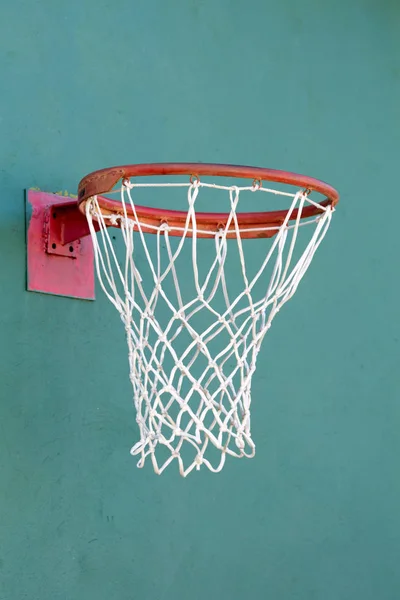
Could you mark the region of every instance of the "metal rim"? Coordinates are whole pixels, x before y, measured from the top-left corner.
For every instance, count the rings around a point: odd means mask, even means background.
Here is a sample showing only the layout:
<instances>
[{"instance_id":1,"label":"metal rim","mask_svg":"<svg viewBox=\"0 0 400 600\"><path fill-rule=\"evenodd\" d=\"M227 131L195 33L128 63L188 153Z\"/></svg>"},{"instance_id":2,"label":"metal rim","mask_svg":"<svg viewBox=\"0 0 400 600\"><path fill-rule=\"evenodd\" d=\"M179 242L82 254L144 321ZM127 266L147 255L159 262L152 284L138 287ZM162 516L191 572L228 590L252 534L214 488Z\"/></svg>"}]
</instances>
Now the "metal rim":
<instances>
[{"instance_id":1,"label":"metal rim","mask_svg":"<svg viewBox=\"0 0 400 600\"><path fill-rule=\"evenodd\" d=\"M318 192L326 198L318 204L323 207L336 205L339 199L338 191L328 184L315 178L286 171L257 167L217 164L189 163L148 163L114 167L96 171L81 179L78 190L78 203L82 212L87 199L97 195L100 207L107 213L121 213L121 203L117 200L101 197L101 195L111 191L120 180L144 176L179 175L188 175L193 180L202 176L227 177L249 179L261 185L263 181L267 181L292 185L298 188ZM274 234L260 232L260 228L267 227L277 228L284 220L287 214L287 210L247 213L238 213L239 224L249 230L244 237L265 237ZM137 215L151 228L146 231L155 233L153 228L165 223L173 227L181 227L187 212L141 206L137 206ZM228 217L228 213L205 213L197 212L196 217L198 227L213 234L217 231ZM316 216L321 213L323 209L310 205L303 208L301 219ZM297 211L292 211L291 220L297 218Z\"/></svg>"}]
</instances>

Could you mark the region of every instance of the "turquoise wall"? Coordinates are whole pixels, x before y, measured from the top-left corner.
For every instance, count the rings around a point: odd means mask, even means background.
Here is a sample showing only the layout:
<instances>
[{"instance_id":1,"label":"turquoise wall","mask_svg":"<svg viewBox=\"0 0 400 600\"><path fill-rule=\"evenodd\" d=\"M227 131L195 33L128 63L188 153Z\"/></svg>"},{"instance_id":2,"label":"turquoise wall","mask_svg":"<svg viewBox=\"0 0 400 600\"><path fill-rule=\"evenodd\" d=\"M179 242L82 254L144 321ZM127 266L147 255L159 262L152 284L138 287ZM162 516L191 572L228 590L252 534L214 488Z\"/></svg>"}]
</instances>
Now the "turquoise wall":
<instances>
[{"instance_id":1,"label":"turquoise wall","mask_svg":"<svg viewBox=\"0 0 400 600\"><path fill-rule=\"evenodd\" d=\"M400 593L400 524L399 239L396 206L400 134L400 9L395 1L329 1L137 0L72 0L68 2L15 0L3 6L1 27L0 162L2 289L0 300L0 600L133 600L267 599L280 600L398 600ZM89 171L112 164L166 160L211 161L252 164L303 172L324 179L338 187L342 198L331 229L296 296L277 317L261 353L253 391L253 424L258 453L253 461L230 459L220 476L202 471L182 480L174 467L158 478L149 467L138 471L129 450L136 437L123 327L99 289L96 303L26 293L24 189L35 186L48 191L75 190L80 177Z\"/></svg>"}]
</instances>

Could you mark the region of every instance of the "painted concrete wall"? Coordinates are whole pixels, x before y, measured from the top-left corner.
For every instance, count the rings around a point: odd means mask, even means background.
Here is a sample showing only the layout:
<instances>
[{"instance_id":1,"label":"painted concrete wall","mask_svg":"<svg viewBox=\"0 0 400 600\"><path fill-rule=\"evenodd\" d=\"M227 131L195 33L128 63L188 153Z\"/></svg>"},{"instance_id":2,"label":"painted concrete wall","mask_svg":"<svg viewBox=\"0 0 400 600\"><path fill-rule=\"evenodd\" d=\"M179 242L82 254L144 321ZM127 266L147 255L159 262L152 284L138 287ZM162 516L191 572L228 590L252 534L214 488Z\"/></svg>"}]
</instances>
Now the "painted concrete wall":
<instances>
[{"instance_id":1,"label":"painted concrete wall","mask_svg":"<svg viewBox=\"0 0 400 600\"><path fill-rule=\"evenodd\" d=\"M400 251L396 199L400 133L400 10L395 2L239 1L90 0L63 2L14 0L2 9L0 67L2 86L0 97L1 290L0 301L0 596L1 600L217 599L330 600L397 600L400 592L400 504L399 261ZM218 477L204 471L182 480L174 468L157 478L149 467L139 472L129 450L137 434L128 378L124 333L117 316L99 290L95 303L26 293L24 189L35 186L48 191L75 191L78 180L90 170L120 163L170 160L214 161L260 165L308 173L338 186L342 199L330 232L298 293L277 318L261 354L253 389L253 422L257 453L254 461L230 461Z\"/></svg>"}]
</instances>

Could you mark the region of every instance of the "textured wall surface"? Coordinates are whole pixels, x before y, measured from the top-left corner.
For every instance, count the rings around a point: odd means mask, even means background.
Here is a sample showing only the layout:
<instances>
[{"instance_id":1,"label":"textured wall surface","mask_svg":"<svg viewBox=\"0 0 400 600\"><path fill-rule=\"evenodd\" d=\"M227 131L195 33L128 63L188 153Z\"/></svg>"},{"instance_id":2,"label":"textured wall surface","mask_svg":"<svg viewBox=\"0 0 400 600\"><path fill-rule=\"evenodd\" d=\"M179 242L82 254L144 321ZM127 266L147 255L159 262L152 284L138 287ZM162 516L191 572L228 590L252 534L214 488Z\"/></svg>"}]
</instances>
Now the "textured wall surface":
<instances>
[{"instance_id":1,"label":"textured wall surface","mask_svg":"<svg viewBox=\"0 0 400 600\"><path fill-rule=\"evenodd\" d=\"M189 0L185 2L156 0L71 0L67 2L15 0L3 8L0 41L0 137L1 269L0 320L0 600L149 600L252 599L295 600L398 600L400 585L400 494L399 269L400 243L395 209L400 136L400 10L395 2L263 0ZM99 289L94 303L26 292L24 189L35 186L43 190L75 192L79 179L90 170L120 163L170 160L243 163L303 172L328 181L340 189L341 201L326 239L294 299L278 315L262 349L253 387L253 434L258 450L254 460L229 460L219 476L203 470L182 480L174 467L157 478L149 466L139 471L128 451L137 438L123 327Z\"/></svg>"}]
</instances>

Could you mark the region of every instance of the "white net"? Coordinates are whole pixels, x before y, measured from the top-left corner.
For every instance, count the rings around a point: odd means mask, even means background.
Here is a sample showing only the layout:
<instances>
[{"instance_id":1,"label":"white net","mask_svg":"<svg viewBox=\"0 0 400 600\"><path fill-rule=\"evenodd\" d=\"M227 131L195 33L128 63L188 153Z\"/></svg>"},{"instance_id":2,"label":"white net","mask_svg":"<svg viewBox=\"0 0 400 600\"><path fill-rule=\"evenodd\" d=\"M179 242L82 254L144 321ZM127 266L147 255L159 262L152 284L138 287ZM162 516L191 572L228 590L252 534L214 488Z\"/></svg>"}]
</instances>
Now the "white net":
<instances>
[{"instance_id":1,"label":"white net","mask_svg":"<svg viewBox=\"0 0 400 600\"><path fill-rule=\"evenodd\" d=\"M104 291L120 315L125 327L128 345L130 373L140 439L130 451L139 457L140 468L150 456L155 473L161 474L172 461L177 460L182 477L204 465L215 473L222 469L227 455L251 458L255 453L250 424L251 384L261 343L276 313L294 294L329 226L333 210L332 206L322 206L319 216L301 220L302 212L307 204L320 205L311 199L306 189L291 193L258 187L218 186L197 181L185 184L134 184L125 180L121 190L121 214L103 214L96 196L87 201L86 214L93 242L98 279ZM143 187L183 187L187 188L187 217L178 237L172 237L171 225L164 223L154 229L156 236L144 234L144 225L137 216L135 194ZM276 236L257 240L243 240L237 216L237 209L241 195L248 191L290 196L290 206L283 224L275 227ZM229 217L224 227L215 232L213 240L199 240L195 209L199 194L205 188L216 188L222 191L228 204ZM123 257L116 247L114 228L107 229L110 224L119 225L124 245ZM235 233L234 239L227 239L228 230ZM101 230L96 234L95 220ZM296 249L301 237L302 249Z\"/></svg>"}]
</instances>

